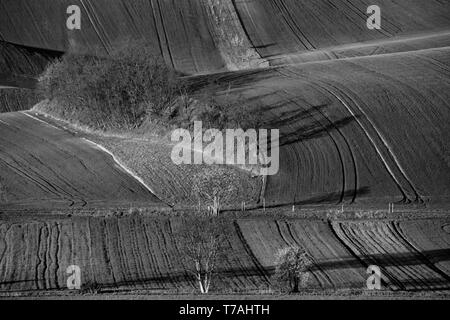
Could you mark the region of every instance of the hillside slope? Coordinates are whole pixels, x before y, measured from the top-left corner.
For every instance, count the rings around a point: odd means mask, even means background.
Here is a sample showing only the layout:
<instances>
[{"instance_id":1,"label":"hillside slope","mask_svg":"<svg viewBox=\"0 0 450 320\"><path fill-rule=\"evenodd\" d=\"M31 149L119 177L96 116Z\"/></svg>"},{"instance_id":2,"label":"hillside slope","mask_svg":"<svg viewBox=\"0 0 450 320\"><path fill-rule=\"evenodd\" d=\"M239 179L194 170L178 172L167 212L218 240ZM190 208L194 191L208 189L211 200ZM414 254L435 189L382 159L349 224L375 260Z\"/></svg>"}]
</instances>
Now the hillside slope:
<instances>
[{"instance_id":1,"label":"hillside slope","mask_svg":"<svg viewBox=\"0 0 450 320\"><path fill-rule=\"evenodd\" d=\"M210 76L215 81L222 83L225 94L231 92L238 97L244 97L253 108L251 112L262 113L266 126L281 129L280 171L277 175L269 176L265 192L266 200L276 205L298 203L346 202L351 203L359 200L412 202L447 201L450 188L450 167L448 143L450 130L449 122L450 116L449 93L450 47L413 52L294 65L250 72L232 73Z\"/></svg>"},{"instance_id":2,"label":"hillside slope","mask_svg":"<svg viewBox=\"0 0 450 320\"><path fill-rule=\"evenodd\" d=\"M71 209L87 208L100 205L126 207L144 203L148 206L154 206L162 209L168 207L140 183L120 167L112 157L94 147L88 142L74 137L70 134L62 130L42 122L25 113L0 113L0 210L36 208Z\"/></svg>"},{"instance_id":3,"label":"hillside slope","mask_svg":"<svg viewBox=\"0 0 450 320\"><path fill-rule=\"evenodd\" d=\"M71 49L90 52L109 51L122 42L134 39L144 39L154 46L154 52L178 70L187 74L192 74L257 67L263 65L274 56L295 54L347 44L377 40L385 40L394 37L442 31L450 29L450 2L435 0L409 0L406 5L404 1L392 0L381 0L377 2L382 11L383 30L370 30L366 27L367 7L374 4L367 0L330 0L326 1L300 0L187 0L183 1L165 0L72 0L49 1L3 0L0 4L0 40L33 47L62 51ZM78 5L81 10L81 30L70 30L66 29L67 9L68 5Z\"/></svg>"}]
</instances>

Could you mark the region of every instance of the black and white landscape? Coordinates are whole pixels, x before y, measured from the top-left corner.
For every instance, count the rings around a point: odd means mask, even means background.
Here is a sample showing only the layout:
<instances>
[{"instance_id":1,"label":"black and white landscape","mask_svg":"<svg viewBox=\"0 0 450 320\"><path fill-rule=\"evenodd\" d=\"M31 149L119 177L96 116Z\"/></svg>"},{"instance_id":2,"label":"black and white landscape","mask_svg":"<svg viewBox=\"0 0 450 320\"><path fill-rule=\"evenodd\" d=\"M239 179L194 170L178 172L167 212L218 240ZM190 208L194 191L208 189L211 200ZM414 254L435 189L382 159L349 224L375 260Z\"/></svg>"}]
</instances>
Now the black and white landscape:
<instances>
[{"instance_id":1,"label":"black and white landscape","mask_svg":"<svg viewBox=\"0 0 450 320\"><path fill-rule=\"evenodd\" d=\"M0 297L146 297L235 297L304 298L308 296L358 298L450 298L450 0L0 0ZM243 162L239 162L239 144L227 132L243 139Z\"/></svg>"}]
</instances>

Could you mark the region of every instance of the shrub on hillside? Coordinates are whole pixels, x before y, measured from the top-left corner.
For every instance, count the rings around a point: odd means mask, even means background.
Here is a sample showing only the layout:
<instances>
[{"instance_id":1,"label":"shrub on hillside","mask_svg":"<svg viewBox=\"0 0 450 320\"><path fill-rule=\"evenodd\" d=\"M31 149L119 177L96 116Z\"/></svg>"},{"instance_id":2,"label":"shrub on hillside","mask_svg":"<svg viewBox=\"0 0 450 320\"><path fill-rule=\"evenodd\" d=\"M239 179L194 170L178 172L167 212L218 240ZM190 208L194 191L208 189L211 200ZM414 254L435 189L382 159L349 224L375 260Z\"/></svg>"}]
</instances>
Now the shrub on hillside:
<instances>
[{"instance_id":1,"label":"shrub on hillside","mask_svg":"<svg viewBox=\"0 0 450 320\"><path fill-rule=\"evenodd\" d=\"M208 128L216 128L220 130L229 128L230 129L242 128L243 130L259 128L261 123L260 114L256 112L251 112L241 101L230 101L225 98L221 101L213 96L210 96L204 100L202 107L198 111L198 119L202 121L204 126Z\"/></svg>"},{"instance_id":2,"label":"shrub on hillside","mask_svg":"<svg viewBox=\"0 0 450 320\"><path fill-rule=\"evenodd\" d=\"M50 65L39 79L39 89L44 97L53 102L41 105L40 110L66 120L101 130L122 129L129 130L141 126L144 122L159 123L166 127L178 127L189 128L195 120L203 121L205 129L210 128L224 129L229 128L258 128L259 118L238 99L231 99L228 94L224 97L217 97L215 92L220 91L220 86L207 86L206 91L201 88L188 90L186 84L178 77L176 72L155 56L151 48L138 41L114 50L108 55L96 55L69 53Z\"/></svg>"},{"instance_id":3,"label":"shrub on hillside","mask_svg":"<svg viewBox=\"0 0 450 320\"><path fill-rule=\"evenodd\" d=\"M138 127L147 116L159 116L170 105L179 93L180 83L176 76L175 71L166 66L160 59L155 57L150 48L140 43L120 47L108 55L99 56L68 53L59 60L51 64L39 79L39 87L45 98L59 102L52 105L50 112L64 119L73 121L99 129L130 129Z\"/></svg>"},{"instance_id":4,"label":"shrub on hillside","mask_svg":"<svg viewBox=\"0 0 450 320\"><path fill-rule=\"evenodd\" d=\"M272 280L275 287L276 288L283 292L296 293L300 292L300 288L305 288L309 282L311 268L314 264L312 259L304 249L296 246L280 249L276 256L276 270Z\"/></svg>"}]
</instances>

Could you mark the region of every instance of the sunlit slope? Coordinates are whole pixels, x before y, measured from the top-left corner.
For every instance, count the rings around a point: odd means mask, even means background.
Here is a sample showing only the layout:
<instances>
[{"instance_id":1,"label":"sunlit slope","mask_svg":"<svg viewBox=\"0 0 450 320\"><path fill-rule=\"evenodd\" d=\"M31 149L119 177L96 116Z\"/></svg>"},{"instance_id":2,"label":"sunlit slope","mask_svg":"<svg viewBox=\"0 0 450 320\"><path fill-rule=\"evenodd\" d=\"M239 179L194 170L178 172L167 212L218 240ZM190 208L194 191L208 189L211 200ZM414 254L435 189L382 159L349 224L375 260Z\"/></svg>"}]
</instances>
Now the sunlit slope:
<instances>
[{"instance_id":1,"label":"sunlit slope","mask_svg":"<svg viewBox=\"0 0 450 320\"><path fill-rule=\"evenodd\" d=\"M450 185L450 163L448 143L450 139L450 114L449 95L450 47L414 52L288 66L274 69L220 75L215 78L224 83L236 96L246 97L258 112L262 112L268 127L279 128L281 132L280 169L277 175L268 177L265 192L266 201L276 204L371 201L417 201L422 202L448 200Z\"/></svg>"},{"instance_id":2,"label":"sunlit slope","mask_svg":"<svg viewBox=\"0 0 450 320\"><path fill-rule=\"evenodd\" d=\"M450 1L424 0L382 0L374 2L369 0L337 0L323 1L301 0L259 0L255 1L241 0L235 0L237 11L241 18L252 43L263 58L285 54L325 48L339 45L372 40L381 40L404 34L412 34L444 29L448 29L450 25ZM365 24L369 16L366 12L368 7L375 4L381 8L381 30L369 30Z\"/></svg>"},{"instance_id":3,"label":"sunlit slope","mask_svg":"<svg viewBox=\"0 0 450 320\"><path fill-rule=\"evenodd\" d=\"M0 40L33 47L64 51L71 49L90 52L109 51L128 40L144 39L153 45L155 54L180 71L189 74L259 67L274 59L279 62L281 56L303 53L347 44L377 40L382 41L400 36L412 36L418 34L433 34L450 28L450 1L422 0L399 1L395 0L381 0L377 2L382 11L382 30L369 30L366 25L368 6L373 4L370 0L332 1L296 0L185 0L181 1L169 0L65 0L49 1L3 0L0 4ZM81 10L81 30L68 30L66 26L68 5L78 5ZM412 46L406 45L390 47L388 51L405 51L416 48L423 48L423 44L417 43ZM298 62L310 59L324 59L324 52L320 54L293 60ZM379 43L379 52L383 53L383 44ZM357 54L373 54L375 51L363 52ZM291 57L284 62L292 62ZM427 43L427 49L433 44Z\"/></svg>"},{"instance_id":4,"label":"sunlit slope","mask_svg":"<svg viewBox=\"0 0 450 320\"><path fill-rule=\"evenodd\" d=\"M226 69L226 58L222 57L220 50L222 38L237 35L239 44L244 45L245 39L239 39L241 31L238 23L231 21L227 24L227 33L220 33L217 29L219 20L212 5L213 1L202 1L192 0L178 1L156 0L137 0L131 1L121 0L71 1L67 0L43 1L6 0L1 3L0 18L2 22L0 26L0 37L5 41L43 48L66 51L70 48L81 51L96 52L104 52L118 46L124 41L144 39L154 46L155 54L164 58L166 62L174 66L177 70L188 73L195 73ZM78 5L81 9L81 30L67 30L66 25L67 14L66 10L69 5ZM220 5L223 12L231 12L226 8L228 3Z\"/></svg>"},{"instance_id":5,"label":"sunlit slope","mask_svg":"<svg viewBox=\"0 0 450 320\"><path fill-rule=\"evenodd\" d=\"M162 202L140 183L117 165L111 156L95 148L91 144L60 129L44 123L24 113L15 112L0 114L0 209L18 209L35 208L50 209L54 208L69 209L77 209L101 205L106 206L110 205L128 207L144 203L148 206L156 206L160 208L167 208Z\"/></svg>"}]
</instances>

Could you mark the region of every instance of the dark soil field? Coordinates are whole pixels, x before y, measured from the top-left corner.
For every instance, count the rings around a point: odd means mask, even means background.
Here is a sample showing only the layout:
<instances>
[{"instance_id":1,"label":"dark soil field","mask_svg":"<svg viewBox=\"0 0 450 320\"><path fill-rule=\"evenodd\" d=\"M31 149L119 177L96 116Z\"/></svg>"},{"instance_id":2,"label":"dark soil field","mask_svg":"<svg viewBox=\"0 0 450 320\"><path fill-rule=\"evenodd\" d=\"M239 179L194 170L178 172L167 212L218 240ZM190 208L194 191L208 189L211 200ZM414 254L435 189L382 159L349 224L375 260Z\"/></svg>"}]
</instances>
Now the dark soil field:
<instances>
[{"instance_id":1,"label":"dark soil field","mask_svg":"<svg viewBox=\"0 0 450 320\"><path fill-rule=\"evenodd\" d=\"M233 218L233 229L225 244L230 251L211 290L216 297L306 298L449 298L450 282L450 0L377 0L382 10L382 29L370 30L366 27L368 0L133 0L0 0L0 297L52 297L155 298L193 296L197 285L180 256L180 243L173 237L181 216L196 209L192 193L194 176L209 171L209 166L174 165L169 156L173 145L150 132L99 132L54 117L41 101L35 90L38 78L50 62L68 52L104 55L132 40L145 40L152 45L153 54L174 69L192 89L211 89L221 98L241 103L245 111L259 115L265 127L280 129L280 172L264 179L236 166L227 166L229 183L237 190L223 202L223 214ZM315 261L309 290L295 297L277 296L271 284L277 251L288 246L305 247ZM383 292L375 295L366 291L367 266L381 266ZM81 266L83 289L77 292L66 290L67 266ZM82 17L82 30L67 30L67 6L79 5ZM387 209L392 202L395 207L394 212Z\"/></svg>"}]
</instances>

